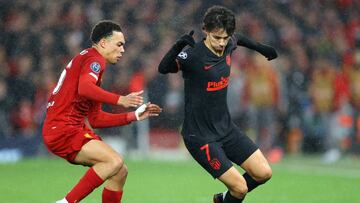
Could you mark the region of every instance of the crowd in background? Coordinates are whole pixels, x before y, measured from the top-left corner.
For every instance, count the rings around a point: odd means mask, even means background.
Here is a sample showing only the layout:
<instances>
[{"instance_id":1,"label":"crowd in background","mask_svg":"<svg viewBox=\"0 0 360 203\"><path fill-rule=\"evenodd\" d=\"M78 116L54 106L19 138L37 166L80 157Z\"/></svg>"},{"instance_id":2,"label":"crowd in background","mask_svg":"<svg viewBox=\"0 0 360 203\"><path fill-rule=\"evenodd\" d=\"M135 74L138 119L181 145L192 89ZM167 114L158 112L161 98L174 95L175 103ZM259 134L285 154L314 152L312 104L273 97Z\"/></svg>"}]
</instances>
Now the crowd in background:
<instances>
[{"instance_id":1,"label":"crowd in background","mask_svg":"<svg viewBox=\"0 0 360 203\"><path fill-rule=\"evenodd\" d=\"M195 40L202 40L202 17L207 8L215 4L226 6L235 12L238 31L257 41L273 46L278 50L279 58L270 62L256 52L239 47L232 56L232 75L228 93L229 106L235 122L243 128L260 146L265 153L270 153L275 148L279 148L288 153L311 152L359 152L360 146L360 1L350 0L221 0L206 1L192 0L81 0L76 1L68 0L47 1L43 0L0 1L0 142L5 138L39 136L49 94L55 85L62 70L74 55L91 45L89 38L92 26L101 19L112 19L121 25L126 38L125 53L119 64L109 66L103 80L105 89L122 94L145 89L147 99L162 106L165 112L158 118L151 120L151 129L163 128L177 130L181 127L183 112L183 84L181 73L165 76L158 74L157 67L161 58L178 38L191 30L195 30ZM105 106L106 110L115 112L125 111L120 107Z\"/></svg>"}]
</instances>

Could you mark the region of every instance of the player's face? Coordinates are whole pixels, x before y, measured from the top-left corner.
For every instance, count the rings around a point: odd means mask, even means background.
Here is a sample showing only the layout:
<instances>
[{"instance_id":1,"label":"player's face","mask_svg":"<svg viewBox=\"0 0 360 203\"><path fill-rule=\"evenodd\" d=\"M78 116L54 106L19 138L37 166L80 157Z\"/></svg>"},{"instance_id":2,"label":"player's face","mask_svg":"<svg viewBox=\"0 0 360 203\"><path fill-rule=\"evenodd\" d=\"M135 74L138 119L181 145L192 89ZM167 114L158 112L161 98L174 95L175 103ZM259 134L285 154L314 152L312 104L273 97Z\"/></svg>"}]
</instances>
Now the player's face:
<instances>
[{"instance_id":1,"label":"player's face","mask_svg":"<svg viewBox=\"0 0 360 203\"><path fill-rule=\"evenodd\" d=\"M124 36L122 32L114 31L112 35L111 36L106 38L106 45L104 46L105 50L105 57L108 63L114 64L118 62L122 56L122 55L125 51L124 47L125 41L125 40Z\"/></svg>"},{"instance_id":2,"label":"player's face","mask_svg":"<svg viewBox=\"0 0 360 203\"><path fill-rule=\"evenodd\" d=\"M206 35L206 40L207 42L213 50L213 51L217 53L222 54L229 41L230 37L224 29L215 29L209 32L207 31L205 31L207 36Z\"/></svg>"}]
</instances>

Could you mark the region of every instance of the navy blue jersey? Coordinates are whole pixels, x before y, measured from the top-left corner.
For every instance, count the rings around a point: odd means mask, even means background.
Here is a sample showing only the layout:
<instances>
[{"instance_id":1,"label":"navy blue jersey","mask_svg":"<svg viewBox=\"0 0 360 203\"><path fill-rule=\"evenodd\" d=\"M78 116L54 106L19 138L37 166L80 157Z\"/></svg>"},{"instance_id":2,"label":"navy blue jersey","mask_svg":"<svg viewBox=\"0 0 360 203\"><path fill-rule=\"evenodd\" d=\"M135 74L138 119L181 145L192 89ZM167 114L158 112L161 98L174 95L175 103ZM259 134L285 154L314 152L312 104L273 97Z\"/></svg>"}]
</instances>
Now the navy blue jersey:
<instances>
[{"instance_id":1,"label":"navy blue jersey","mask_svg":"<svg viewBox=\"0 0 360 203\"><path fill-rule=\"evenodd\" d=\"M217 56L208 48L206 46L203 41L196 43L195 46L179 53L177 57L178 64L183 74L185 90L185 115L182 134L185 138L197 138L206 141L214 141L227 135L234 127L234 125L231 119L227 104L227 87L229 83L231 59L231 54L236 48L236 39L232 37L226 47L223 56Z\"/></svg>"}]
</instances>

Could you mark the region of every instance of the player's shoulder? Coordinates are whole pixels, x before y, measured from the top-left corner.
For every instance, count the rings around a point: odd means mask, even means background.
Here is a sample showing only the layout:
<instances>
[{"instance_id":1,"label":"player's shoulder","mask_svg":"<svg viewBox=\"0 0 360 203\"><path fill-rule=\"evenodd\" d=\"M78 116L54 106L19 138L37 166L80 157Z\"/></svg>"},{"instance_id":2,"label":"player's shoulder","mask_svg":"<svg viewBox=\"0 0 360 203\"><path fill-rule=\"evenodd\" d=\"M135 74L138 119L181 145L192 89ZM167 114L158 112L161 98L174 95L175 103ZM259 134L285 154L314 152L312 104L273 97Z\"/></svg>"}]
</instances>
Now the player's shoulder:
<instances>
[{"instance_id":1,"label":"player's shoulder","mask_svg":"<svg viewBox=\"0 0 360 203\"><path fill-rule=\"evenodd\" d=\"M105 59L99 53L95 48L89 48L82 51L77 55L80 56L85 63L88 62L96 62L100 64L105 64Z\"/></svg>"},{"instance_id":2,"label":"player's shoulder","mask_svg":"<svg viewBox=\"0 0 360 203\"><path fill-rule=\"evenodd\" d=\"M105 59L93 48L83 49L74 59L74 62L80 66L81 67L90 67L91 71L97 73L98 73L103 69L105 68L106 64Z\"/></svg>"},{"instance_id":3,"label":"player's shoulder","mask_svg":"<svg viewBox=\"0 0 360 203\"><path fill-rule=\"evenodd\" d=\"M101 60L103 60L103 58L95 48L88 48L83 50L77 55L83 56L83 58L91 58Z\"/></svg>"},{"instance_id":4,"label":"player's shoulder","mask_svg":"<svg viewBox=\"0 0 360 203\"><path fill-rule=\"evenodd\" d=\"M237 39L235 35L232 35L230 38L230 39L226 47L226 48L225 52L230 53L234 51L237 47Z\"/></svg>"}]
</instances>

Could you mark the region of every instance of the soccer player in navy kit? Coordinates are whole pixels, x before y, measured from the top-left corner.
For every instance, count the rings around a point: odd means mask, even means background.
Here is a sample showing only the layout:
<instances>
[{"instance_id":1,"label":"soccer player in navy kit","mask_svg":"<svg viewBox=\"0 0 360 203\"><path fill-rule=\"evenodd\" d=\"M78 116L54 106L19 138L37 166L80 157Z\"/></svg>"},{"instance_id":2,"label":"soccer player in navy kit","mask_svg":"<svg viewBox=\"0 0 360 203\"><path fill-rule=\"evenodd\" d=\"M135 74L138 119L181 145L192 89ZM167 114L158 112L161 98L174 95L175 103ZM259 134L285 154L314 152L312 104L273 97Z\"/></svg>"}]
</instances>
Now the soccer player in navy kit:
<instances>
[{"instance_id":1,"label":"soccer player in navy kit","mask_svg":"<svg viewBox=\"0 0 360 203\"><path fill-rule=\"evenodd\" d=\"M177 41L159 63L158 71L164 74L182 71L185 85L185 116L182 131L185 145L192 156L203 168L215 178L224 183L229 191L223 193L215 194L213 198L214 203L238 203L242 202L246 194L272 177L272 171L266 159L254 142L250 139L232 122L227 105L227 87L229 82L231 59L232 52L240 45L259 52L269 60L276 58L277 54L274 48L251 40L240 34L234 33L235 27L235 18L233 12L223 6L213 6L206 11L203 22L203 30L206 35L205 39L196 43L192 36L194 32L184 35ZM246 172L242 175L231 163L239 164ZM188 45L192 47L183 51L183 48Z\"/></svg>"}]
</instances>

